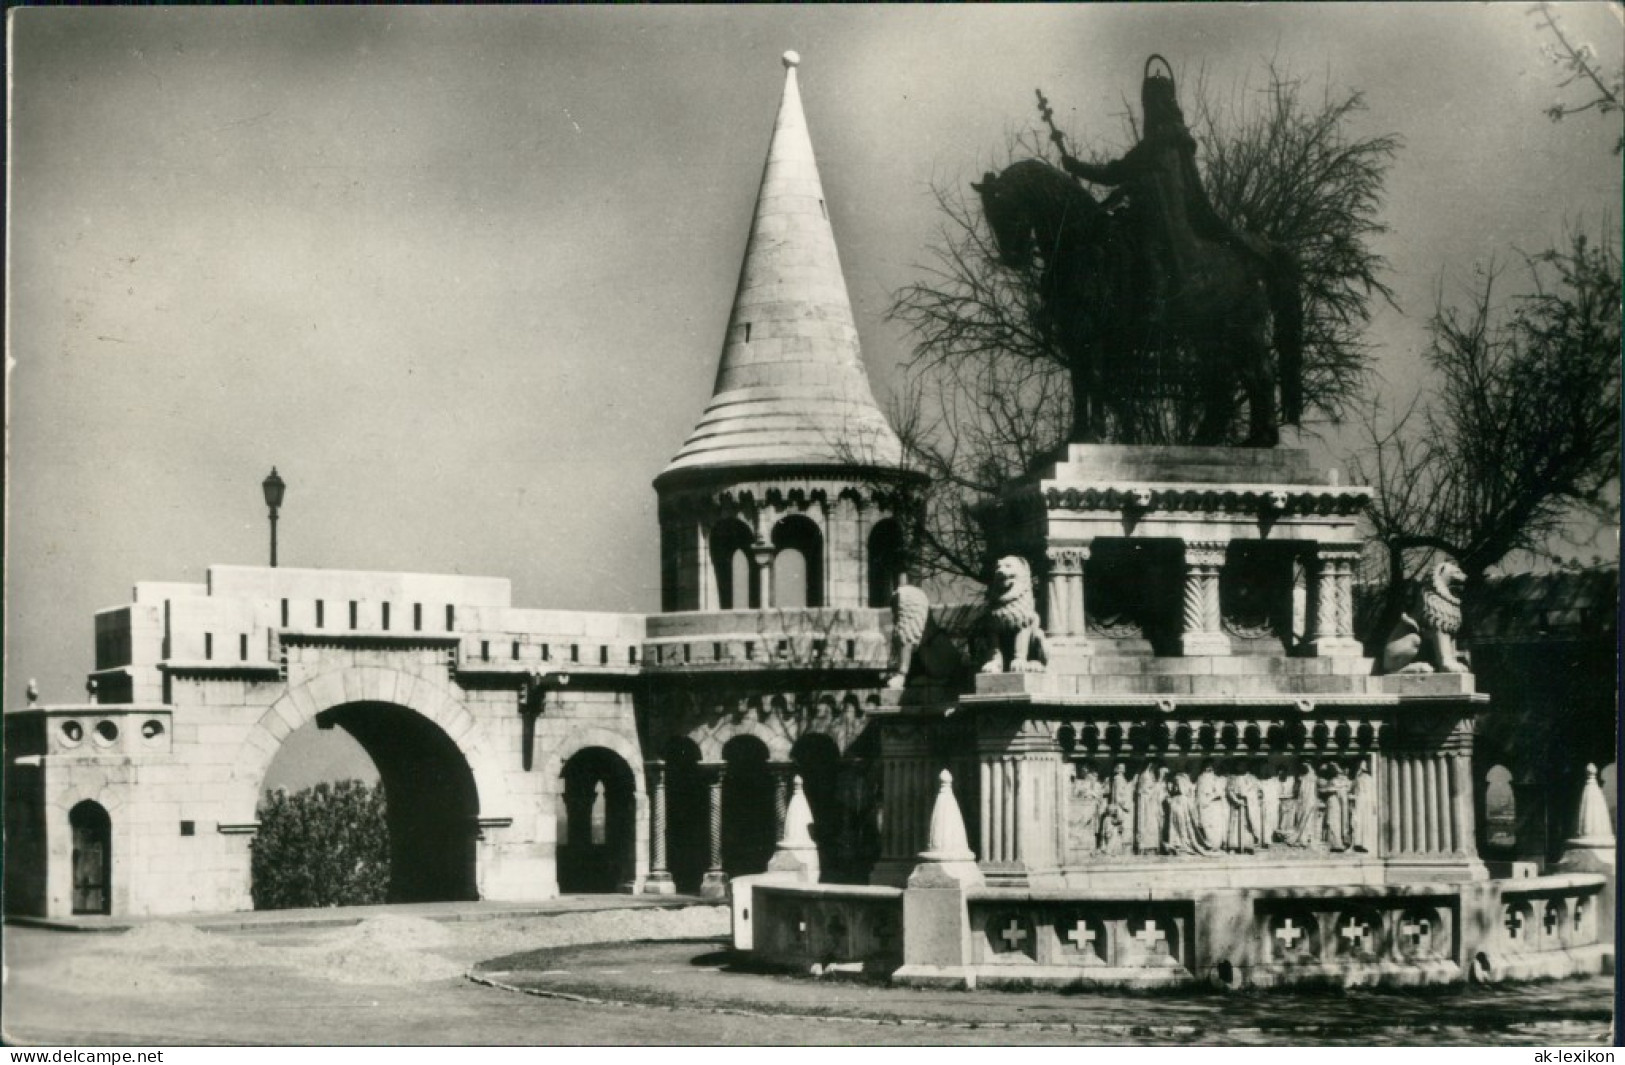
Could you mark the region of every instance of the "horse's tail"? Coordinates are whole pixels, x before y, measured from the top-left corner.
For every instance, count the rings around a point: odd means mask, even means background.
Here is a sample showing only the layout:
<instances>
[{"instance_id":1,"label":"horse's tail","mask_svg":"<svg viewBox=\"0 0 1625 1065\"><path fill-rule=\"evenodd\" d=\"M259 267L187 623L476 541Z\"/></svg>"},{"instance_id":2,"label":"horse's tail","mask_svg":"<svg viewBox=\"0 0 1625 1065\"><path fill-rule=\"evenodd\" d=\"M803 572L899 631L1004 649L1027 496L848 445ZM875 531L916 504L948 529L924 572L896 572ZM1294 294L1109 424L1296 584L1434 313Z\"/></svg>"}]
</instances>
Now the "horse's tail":
<instances>
[{"instance_id":1,"label":"horse's tail","mask_svg":"<svg viewBox=\"0 0 1625 1065\"><path fill-rule=\"evenodd\" d=\"M1277 353L1282 407L1282 421L1287 424L1300 425L1303 414L1303 311L1301 295L1301 274L1295 257L1289 250L1272 244L1268 257L1266 281L1273 319L1274 345Z\"/></svg>"}]
</instances>

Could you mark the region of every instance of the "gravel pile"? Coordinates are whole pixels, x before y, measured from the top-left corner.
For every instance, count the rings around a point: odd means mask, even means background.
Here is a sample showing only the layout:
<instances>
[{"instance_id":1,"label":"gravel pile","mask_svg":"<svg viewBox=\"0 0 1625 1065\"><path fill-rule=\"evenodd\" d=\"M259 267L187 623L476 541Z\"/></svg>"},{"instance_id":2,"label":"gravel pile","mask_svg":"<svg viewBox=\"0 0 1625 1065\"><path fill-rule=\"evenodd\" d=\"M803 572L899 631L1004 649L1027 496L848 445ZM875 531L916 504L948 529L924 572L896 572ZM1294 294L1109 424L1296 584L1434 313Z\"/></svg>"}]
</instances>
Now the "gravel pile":
<instances>
[{"instance_id":1,"label":"gravel pile","mask_svg":"<svg viewBox=\"0 0 1625 1065\"><path fill-rule=\"evenodd\" d=\"M284 962L313 977L340 983L401 984L432 981L457 977L466 970L466 965L439 952L453 943L454 937L444 924L414 917L385 915L366 918L357 925L325 931L307 945L287 948Z\"/></svg>"}]
</instances>

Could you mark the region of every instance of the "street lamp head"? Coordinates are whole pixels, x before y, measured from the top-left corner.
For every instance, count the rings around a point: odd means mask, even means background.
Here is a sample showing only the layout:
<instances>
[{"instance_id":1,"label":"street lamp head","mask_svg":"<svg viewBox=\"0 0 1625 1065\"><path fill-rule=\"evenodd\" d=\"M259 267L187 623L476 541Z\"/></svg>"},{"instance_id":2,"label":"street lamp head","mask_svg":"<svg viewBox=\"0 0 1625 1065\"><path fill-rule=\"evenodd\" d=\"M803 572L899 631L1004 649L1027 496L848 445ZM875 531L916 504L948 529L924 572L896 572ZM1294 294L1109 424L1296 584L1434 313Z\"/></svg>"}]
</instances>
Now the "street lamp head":
<instances>
[{"instance_id":1,"label":"street lamp head","mask_svg":"<svg viewBox=\"0 0 1625 1065\"><path fill-rule=\"evenodd\" d=\"M285 483L274 468L262 483L262 487L265 503L270 509L275 510L279 508L283 501L285 489Z\"/></svg>"}]
</instances>

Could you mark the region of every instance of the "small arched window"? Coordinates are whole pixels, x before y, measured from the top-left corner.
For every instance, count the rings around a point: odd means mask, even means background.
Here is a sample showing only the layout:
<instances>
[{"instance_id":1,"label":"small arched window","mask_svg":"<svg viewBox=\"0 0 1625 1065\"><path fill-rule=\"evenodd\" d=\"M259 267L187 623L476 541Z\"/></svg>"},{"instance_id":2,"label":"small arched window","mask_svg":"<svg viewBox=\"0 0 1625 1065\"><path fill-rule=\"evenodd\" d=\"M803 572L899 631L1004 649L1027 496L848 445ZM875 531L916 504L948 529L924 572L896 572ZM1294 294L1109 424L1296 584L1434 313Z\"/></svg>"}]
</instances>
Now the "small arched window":
<instances>
[{"instance_id":1,"label":"small arched window","mask_svg":"<svg viewBox=\"0 0 1625 1065\"><path fill-rule=\"evenodd\" d=\"M780 520L774 527L772 541L775 550L773 580L773 606L781 608L821 607L823 603L823 540L821 531L813 520L803 515L791 515Z\"/></svg>"},{"instance_id":2,"label":"small arched window","mask_svg":"<svg viewBox=\"0 0 1625 1065\"><path fill-rule=\"evenodd\" d=\"M713 577L717 593L715 607L720 610L759 609L749 550L753 535L749 525L736 518L727 518L712 527L709 539Z\"/></svg>"}]
</instances>

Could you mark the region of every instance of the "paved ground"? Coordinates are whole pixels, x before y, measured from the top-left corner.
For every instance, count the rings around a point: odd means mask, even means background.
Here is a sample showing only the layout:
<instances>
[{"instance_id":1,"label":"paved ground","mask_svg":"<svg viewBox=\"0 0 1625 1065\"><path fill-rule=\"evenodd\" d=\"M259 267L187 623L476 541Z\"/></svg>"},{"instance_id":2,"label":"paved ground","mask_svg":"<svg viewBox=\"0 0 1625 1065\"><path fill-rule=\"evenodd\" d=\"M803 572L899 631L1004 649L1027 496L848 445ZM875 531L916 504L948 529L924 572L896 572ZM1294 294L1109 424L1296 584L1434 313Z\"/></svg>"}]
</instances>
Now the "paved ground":
<instances>
[{"instance_id":1,"label":"paved ground","mask_svg":"<svg viewBox=\"0 0 1625 1065\"><path fill-rule=\"evenodd\" d=\"M608 898L521 907L483 904L257 914L143 923L129 931L90 935L16 926L5 928L5 987L0 1019L7 1041L37 1044L697 1044L1118 1044L1603 1045L1611 1040L1612 980L1596 979L1438 995L1130 995L933 992L739 972L724 950L726 909L683 901Z\"/></svg>"},{"instance_id":2,"label":"paved ground","mask_svg":"<svg viewBox=\"0 0 1625 1065\"><path fill-rule=\"evenodd\" d=\"M1271 1044L1311 1042L1319 1044L1600 1045L1609 1041L1613 1011L1611 977L1494 988L1463 987L1396 992L1104 994L1100 993L926 991L844 979L813 979L742 971L729 951L710 941L564 946L492 959L477 968L474 977L515 991L671 1009L755 1012L776 1016L837 1017L875 1027L913 1023L971 1033L992 1029L1014 1034L1067 1033L1080 1042Z\"/></svg>"}]
</instances>

